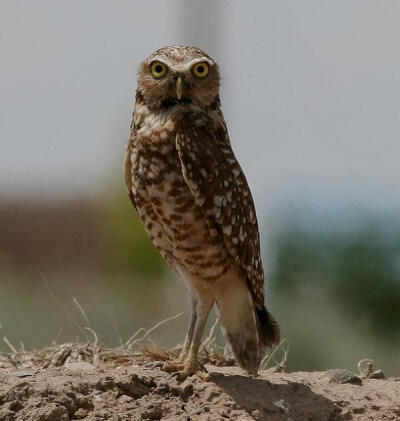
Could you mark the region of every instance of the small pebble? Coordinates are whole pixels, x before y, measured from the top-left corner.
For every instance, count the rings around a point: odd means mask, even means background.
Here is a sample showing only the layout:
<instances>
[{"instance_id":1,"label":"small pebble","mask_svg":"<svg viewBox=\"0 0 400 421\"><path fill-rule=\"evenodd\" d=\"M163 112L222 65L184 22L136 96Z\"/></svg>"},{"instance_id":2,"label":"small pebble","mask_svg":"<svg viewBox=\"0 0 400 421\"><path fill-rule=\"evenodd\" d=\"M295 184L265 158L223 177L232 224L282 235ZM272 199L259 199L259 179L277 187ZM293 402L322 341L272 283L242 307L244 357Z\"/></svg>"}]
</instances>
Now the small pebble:
<instances>
[{"instance_id":1,"label":"small pebble","mask_svg":"<svg viewBox=\"0 0 400 421\"><path fill-rule=\"evenodd\" d=\"M13 373L16 377L23 378L32 376L37 373L35 372L37 371L32 370L20 370Z\"/></svg>"},{"instance_id":2,"label":"small pebble","mask_svg":"<svg viewBox=\"0 0 400 421\"><path fill-rule=\"evenodd\" d=\"M375 370L370 374L368 378L373 379L386 379L386 377L385 373L381 370Z\"/></svg>"},{"instance_id":3,"label":"small pebble","mask_svg":"<svg viewBox=\"0 0 400 421\"><path fill-rule=\"evenodd\" d=\"M205 398L208 402L212 402L216 397L220 396L221 393L219 389L215 388L210 388L210 390L208 390L205 396Z\"/></svg>"},{"instance_id":4,"label":"small pebble","mask_svg":"<svg viewBox=\"0 0 400 421\"><path fill-rule=\"evenodd\" d=\"M344 384L348 383L361 385L362 381L360 377L353 373L347 370L341 369L337 369L335 370L331 370L329 371L330 377L330 381L336 382Z\"/></svg>"},{"instance_id":5,"label":"small pebble","mask_svg":"<svg viewBox=\"0 0 400 421\"><path fill-rule=\"evenodd\" d=\"M190 383L184 386L180 395L181 399L185 401L187 401L189 397L193 394L194 388L193 390L193 385Z\"/></svg>"},{"instance_id":6,"label":"small pebble","mask_svg":"<svg viewBox=\"0 0 400 421\"><path fill-rule=\"evenodd\" d=\"M96 367L93 365L91 363L82 361L82 362L67 363L63 366L66 366L64 367L71 371L88 371L95 370Z\"/></svg>"}]
</instances>

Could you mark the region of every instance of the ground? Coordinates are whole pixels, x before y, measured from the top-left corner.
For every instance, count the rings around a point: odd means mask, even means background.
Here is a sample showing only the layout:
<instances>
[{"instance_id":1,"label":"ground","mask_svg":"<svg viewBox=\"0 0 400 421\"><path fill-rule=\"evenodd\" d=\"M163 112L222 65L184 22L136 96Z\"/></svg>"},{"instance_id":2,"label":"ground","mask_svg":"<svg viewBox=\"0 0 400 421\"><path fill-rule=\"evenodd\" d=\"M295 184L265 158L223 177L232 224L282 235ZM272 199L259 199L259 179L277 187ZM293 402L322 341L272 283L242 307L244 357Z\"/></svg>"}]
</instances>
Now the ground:
<instances>
[{"instance_id":1,"label":"ground","mask_svg":"<svg viewBox=\"0 0 400 421\"><path fill-rule=\"evenodd\" d=\"M204 362L209 373L209 382L195 376L180 382L169 374L162 371L149 360L170 358L167 351L128 352L121 350L104 351L96 345L66 344L31 353L19 351L0 358L0 420L8 421L17 420L63 421L80 419L91 420L266 420L400 420L400 378L383 378L383 373L375 372L374 378L354 374L344 370L333 370L325 372L277 372L273 369L262 371L257 379L246 376L229 359L221 360L210 354L202 355Z\"/></svg>"}]
</instances>

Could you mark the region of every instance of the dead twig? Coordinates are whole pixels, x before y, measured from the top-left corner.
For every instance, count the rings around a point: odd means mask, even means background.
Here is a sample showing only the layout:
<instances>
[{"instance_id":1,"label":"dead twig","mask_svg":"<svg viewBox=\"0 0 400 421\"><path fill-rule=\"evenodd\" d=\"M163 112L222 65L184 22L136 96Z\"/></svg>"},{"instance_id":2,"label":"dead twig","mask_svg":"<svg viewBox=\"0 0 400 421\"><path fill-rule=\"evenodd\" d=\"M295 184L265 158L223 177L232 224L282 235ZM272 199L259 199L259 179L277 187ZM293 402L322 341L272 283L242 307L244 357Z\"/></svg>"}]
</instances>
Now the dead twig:
<instances>
[{"instance_id":1,"label":"dead twig","mask_svg":"<svg viewBox=\"0 0 400 421\"><path fill-rule=\"evenodd\" d=\"M276 366L273 367L275 371L279 372L284 370L286 366L286 363L289 351L289 342L287 338L284 338L272 351L272 352L264 357L260 365L261 369L266 369L272 360L272 358ZM280 349L283 353L282 357L279 362L274 359L274 357ZM283 346L286 345L286 347Z\"/></svg>"},{"instance_id":2,"label":"dead twig","mask_svg":"<svg viewBox=\"0 0 400 421\"><path fill-rule=\"evenodd\" d=\"M46 288L53 300L61 309L66 316L71 322L74 326L76 326L79 331L83 334L84 338L88 341L88 337L86 333L82 327L77 322L66 309L63 304L56 296L51 289L46 279L45 275L41 272L41 277Z\"/></svg>"},{"instance_id":3,"label":"dead twig","mask_svg":"<svg viewBox=\"0 0 400 421\"><path fill-rule=\"evenodd\" d=\"M180 317L183 313L179 313L174 316L168 318L158 323L149 330L145 332L145 333L142 337L131 342L127 345L127 350L132 349L133 346L140 342L144 341L151 333L164 324L169 321L174 320Z\"/></svg>"},{"instance_id":4,"label":"dead twig","mask_svg":"<svg viewBox=\"0 0 400 421\"><path fill-rule=\"evenodd\" d=\"M75 305L77 306L86 322L88 326L90 326L90 322L83 308L75 297L72 298Z\"/></svg>"},{"instance_id":5,"label":"dead twig","mask_svg":"<svg viewBox=\"0 0 400 421\"><path fill-rule=\"evenodd\" d=\"M369 377L373 371L373 367L374 361L371 359L362 359L358 362L357 366L361 377L362 376Z\"/></svg>"},{"instance_id":6,"label":"dead twig","mask_svg":"<svg viewBox=\"0 0 400 421\"><path fill-rule=\"evenodd\" d=\"M3 336L3 340L10 349L11 350L13 354L18 354L18 351L16 349L8 339L7 337Z\"/></svg>"}]
</instances>

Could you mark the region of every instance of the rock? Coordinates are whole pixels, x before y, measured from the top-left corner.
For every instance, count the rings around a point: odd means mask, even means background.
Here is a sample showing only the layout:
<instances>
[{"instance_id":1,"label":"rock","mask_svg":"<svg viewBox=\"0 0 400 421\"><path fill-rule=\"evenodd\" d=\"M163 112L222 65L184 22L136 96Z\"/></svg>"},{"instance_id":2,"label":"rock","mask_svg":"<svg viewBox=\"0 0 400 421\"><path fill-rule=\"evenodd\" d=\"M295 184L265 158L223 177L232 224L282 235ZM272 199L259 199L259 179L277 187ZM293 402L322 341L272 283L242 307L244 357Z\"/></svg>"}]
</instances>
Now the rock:
<instances>
[{"instance_id":1,"label":"rock","mask_svg":"<svg viewBox=\"0 0 400 421\"><path fill-rule=\"evenodd\" d=\"M160 382L154 391L154 393L162 395L166 394L170 392L170 387L168 383L166 382Z\"/></svg>"},{"instance_id":2,"label":"rock","mask_svg":"<svg viewBox=\"0 0 400 421\"><path fill-rule=\"evenodd\" d=\"M35 415L31 418L40 421L63 421L69 419L68 412L66 408L53 403L50 403L40 408L39 408Z\"/></svg>"},{"instance_id":3,"label":"rock","mask_svg":"<svg viewBox=\"0 0 400 421\"><path fill-rule=\"evenodd\" d=\"M83 419L87 417L89 412L88 411L88 410L83 408L79 408L74 414L74 418L79 419Z\"/></svg>"},{"instance_id":4,"label":"rock","mask_svg":"<svg viewBox=\"0 0 400 421\"><path fill-rule=\"evenodd\" d=\"M154 404L149 404L146 409L142 412L141 417L144 420L158 420L162 418L164 412L162 406L158 403Z\"/></svg>"},{"instance_id":5,"label":"rock","mask_svg":"<svg viewBox=\"0 0 400 421\"><path fill-rule=\"evenodd\" d=\"M0 420L3 421L14 421L15 418L14 417L15 413L12 411L8 409L0 409Z\"/></svg>"},{"instance_id":6,"label":"rock","mask_svg":"<svg viewBox=\"0 0 400 421\"><path fill-rule=\"evenodd\" d=\"M387 378L385 374L382 370L374 370L368 377L368 378L373 379L385 379Z\"/></svg>"},{"instance_id":7,"label":"rock","mask_svg":"<svg viewBox=\"0 0 400 421\"><path fill-rule=\"evenodd\" d=\"M18 400L13 400L3 405L2 408L4 410L8 410L12 412L17 412L23 408L23 407L22 403ZM0 418L1 421L3 419L1 418ZM1 398L0 400L1 402Z\"/></svg>"},{"instance_id":8,"label":"rock","mask_svg":"<svg viewBox=\"0 0 400 421\"><path fill-rule=\"evenodd\" d=\"M180 396L182 400L187 401L189 397L193 394L194 389L192 384L190 383L186 385L185 385L182 390Z\"/></svg>"},{"instance_id":9,"label":"rock","mask_svg":"<svg viewBox=\"0 0 400 421\"><path fill-rule=\"evenodd\" d=\"M75 412L77 408L77 405L76 405L74 400L66 395L60 395L62 396L55 397L53 400L54 403L59 404L59 405L64 407L67 408L69 415L73 415Z\"/></svg>"},{"instance_id":10,"label":"rock","mask_svg":"<svg viewBox=\"0 0 400 421\"><path fill-rule=\"evenodd\" d=\"M134 399L132 397L124 394L120 396L119 399L120 402L130 402Z\"/></svg>"},{"instance_id":11,"label":"rock","mask_svg":"<svg viewBox=\"0 0 400 421\"><path fill-rule=\"evenodd\" d=\"M361 414L365 412L366 411L365 407L361 406L357 406L359 407L353 407L352 409L353 413L357 414Z\"/></svg>"},{"instance_id":12,"label":"rock","mask_svg":"<svg viewBox=\"0 0 400 421\"><path fill-rule=\"evenodd\" d=\"M75 402L78 408L82 408L86 410L92 410L94 407L92 400L90 397L82 396L83 397L78 397Z\"/></svg>"},{"instance_id":13,"label":"rock","mask_svg":"<svg viewBox=\"0 0 400 421\"><path fill-rule=\"evenodd\" d=\"M125 380L117 382L117 386L122 389L125 393L132 397L139 398L149 393L151 387L155 386L155 383L147 379L141 378L136 375L132 375L129 379L129 377Z\"/></svg>"},{"instance_id":14,"label":"rock","mask_svg":"<svg viewBox=\"0 0 400 421\"><path fill-rule=\"evenodd\" d=\"M22 370L16 371L12 374L17 377L22 378L33 376L38 371L28 369L26 370Z\"/></svg>"},{"instance_id":15,"label":"rock","mask_svg":"<svg viewBox=\"0 0 400 421\"><path fill-rule=\"evenodd\" d=\"M223 410L221 414L221 416L225 418L230 419L230 411L228 410Z\"/></svg>"},{"instance_id":16,"label":"rock","mask_svg":"<svg viewBox=\"0 0 400 421\"><path fill-rule=\"evenodd\" d=\"M74 371L80 372L78 371L91 371L96 369L97 368L93 365L91 363L82 361L83 362L79 362L67 363L63 366L69 370Z\"/></svg>"},{"instance_id":17,"label":"rock","mask_svg":"<svg viewBox=\"0 0 400 421\"><path fill-rule=\"evenodd\" d=\"M179 387L171 386L170 389L171 394L174 396L181 396L182 392L182 389Z\"/></svg>"},{"instance_id":18,"label":"rock","mask_svg":"<svg viewBox=\"0 0 400 421\"><path fill-rule=\"evenodd\" d=\"M273 405L277 407L284 413L288 413L289 411L289 405L283 400L285 399L280 399L273 402Z\"/></svg>"},{"instance_id":19,"label":"rock","mask_svg":"<svg viewBox=\"0 0 400 421\"><path fill-rule=\"evenodd\" d=\"M341 369L337 369L335 370L331 370L329 371L330 377L330 381L339 383L344 384L348 383L361 385L362 381L360 377L353 373L347 370Z\"/></svg>"},{"instance_id":20,"label":"rock","mask_svg":"<svg viewBox=\"0 0 400 421\"><path fill-rule=\"evenodd\" d=\"M208 390L207 391L205 395L205 399L209 402L212 402L216 397L220 396L221 392L219 389L215 388L211 388Z\"/></svg>"},{"instance_id":21,"label":"rock","mask_svg":"<svg viewBox=\"0 0 400 421\"><path fill-rule=\"evenodd\" d=\"M347 400L339 400L335 402L337 403L336 404L341 407L347 407L345 406L349 405L350 402Z\"/></svg>"},{"instance_id":22,"label":"rock","mask_svg":"<svg viewBox=\"0 0 400 421\"><path fill-rule=\"evenodd\" d=\"M258 410L253 410L251 414L254 419L256 420L260 420L262 416L261 412Z\"/></svg>"}]
</instances>

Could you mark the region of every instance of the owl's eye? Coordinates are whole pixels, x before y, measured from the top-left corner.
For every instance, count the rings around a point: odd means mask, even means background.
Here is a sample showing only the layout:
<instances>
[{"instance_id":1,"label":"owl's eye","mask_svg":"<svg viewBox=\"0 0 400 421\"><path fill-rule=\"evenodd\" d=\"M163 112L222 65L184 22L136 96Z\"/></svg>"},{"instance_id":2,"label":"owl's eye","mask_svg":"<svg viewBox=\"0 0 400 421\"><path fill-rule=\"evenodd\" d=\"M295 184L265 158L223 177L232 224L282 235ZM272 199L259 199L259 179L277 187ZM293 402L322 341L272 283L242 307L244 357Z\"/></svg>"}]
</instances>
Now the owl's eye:
<instances>
[{"instance_id":1,"label":"owl's eye","mask_svg":"<svg viewBox=\"0 0 400 421\"><path fill-rule=\"evenodd\" d=\"M157 61L153 61L155 62L152 62L150 67L152 75L157 79L159 79L166 75L167 71L168 70L166 65L164 63Z\"/></svg>"},{"instance_id":2,"label":"owl's eye","mask_svg":"<svg viewBox=\"0 0 400 421\"><path fill-rule=\"evenodd\" d=\"M203 61L204 62L199 62L195 64L194 65L192 68L192 72L195 77L202 79L206 77L208 75L209 71L209 66L207 62Z\"/></svg>"}]
</instances>

